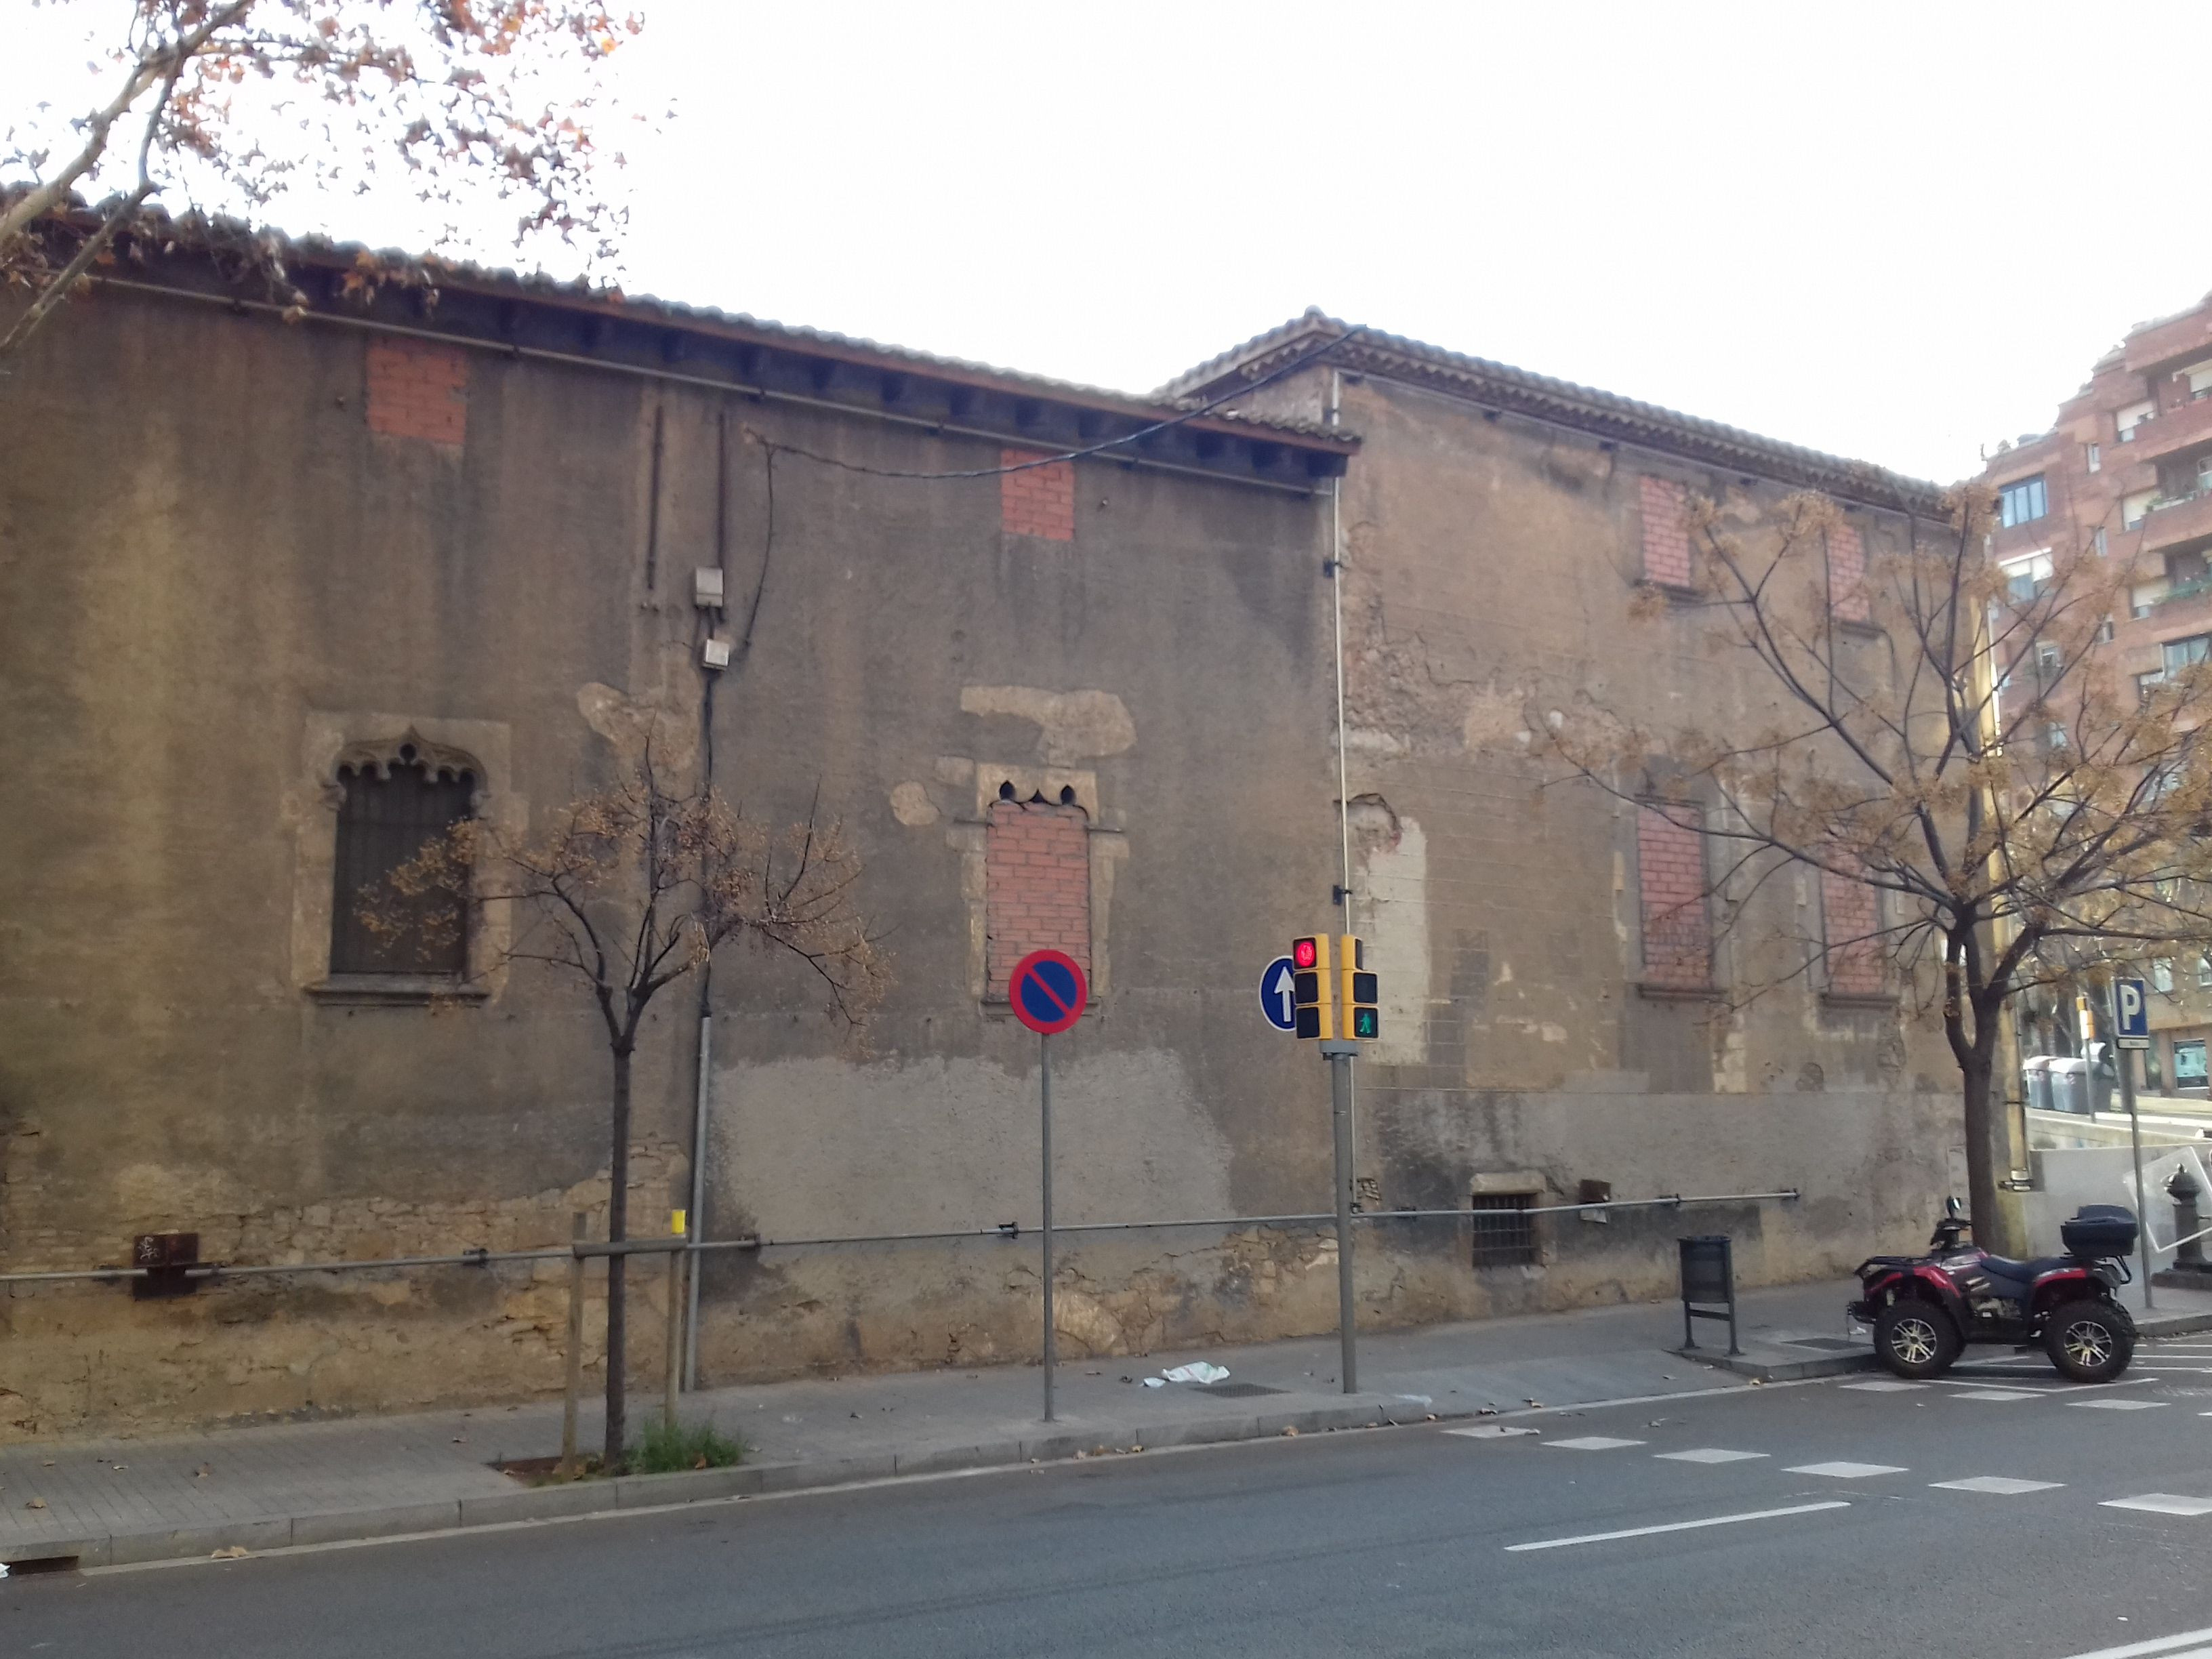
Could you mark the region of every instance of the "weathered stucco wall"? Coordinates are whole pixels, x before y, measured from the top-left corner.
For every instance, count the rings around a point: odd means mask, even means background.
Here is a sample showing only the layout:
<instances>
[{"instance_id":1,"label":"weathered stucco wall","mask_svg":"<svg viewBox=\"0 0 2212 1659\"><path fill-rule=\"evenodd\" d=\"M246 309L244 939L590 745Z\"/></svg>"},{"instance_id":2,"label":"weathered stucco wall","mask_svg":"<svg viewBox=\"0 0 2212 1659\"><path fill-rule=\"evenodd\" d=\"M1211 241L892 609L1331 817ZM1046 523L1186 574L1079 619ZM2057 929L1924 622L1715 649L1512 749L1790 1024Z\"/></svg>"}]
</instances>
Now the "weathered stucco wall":
<instances>
[{"instance_id":1,"label":"weathered stucco wall","mask_svg":"<svg viewBox=\"0 0 2212 1659\"><path fill-rule=\"evenodd\" d=\"M860 1048L822 1018L803 972L739 951L716 964L708 1231L792 1238L1023 1224L1024 1239L721 1255L706 1275L706 1376L1026 1358L1036 1346L1035 1041L986 996L988 813L1007 786L1084 814L1096 1002L1054 1050L1062 1218L1119 1221L1327 1210L1330 1150L1324 1068L1256 1018L1255 978L1291 935L1339 921L1327 499L1087 463L1066 494L1013 497L995 477L902 480L848 469L950 473L997 465L996 446L641 377L477 353L416 384L392 361L380 372L426 404L364 419L371 343L360 332L108 293L50 327L0 393L0 761L14 797L0 823L0 1261L14 1269L119 1261L137 1232L197 1229L210 1258L293 1261L561 1243L576 1209L604 1226L606 1051L586 999L524 963L477 1005L435 1009L324 995L335 750L412 732L480 763L486 812L524 824L603 781L641 744L773 823L820 807L851 832L897 981ZM1351 921L1376 942L1387 1038L1359 1080L1360 1150L1371 1204L1454 1206L1485 1179L1525 1178L1554 1197L1595 1176L1621 1195L1803 1188L1802 1206L1682 1218L1738 1230L1747 1279L1826 1273L1923 1229L1943 1100L1921 1089L1894 1016L1785 1000L1722 1024L1634 995L1625 818L1594 793L1546 789L1516 741L1530 707L1601 681L1650 698L1735 699L1691 635L1629 629L1627 472L1592 447L1506 433L1368 387L1346 412L1371 437L1347 495L1355 856ZM564 1265L266 1281L149 1303L110 1288L17 1288L0 1304L0 1435L499 1397L559 1386ZM1317 1331L1334 1320L1334 1247L1296 1229L1209 1229L1094 1237L1070 1249L1060 1306L1071 1352ZM1541 1224L1540 1266L1475 1269L1461 1223L1380 1223L1360 1271L1370 1318L1394 1322L1617 1298L1664 1288L1676 1218L1617 1212L1608 1224ZM697 1010L688 982L656 1005L641 1053L632 1216L641 1232L686 1191ZM721 568L740 645L703 732L692 570ZM643 1273L634 1352L654 1364L659 1274Z\"/></svg>"}]
</instances>

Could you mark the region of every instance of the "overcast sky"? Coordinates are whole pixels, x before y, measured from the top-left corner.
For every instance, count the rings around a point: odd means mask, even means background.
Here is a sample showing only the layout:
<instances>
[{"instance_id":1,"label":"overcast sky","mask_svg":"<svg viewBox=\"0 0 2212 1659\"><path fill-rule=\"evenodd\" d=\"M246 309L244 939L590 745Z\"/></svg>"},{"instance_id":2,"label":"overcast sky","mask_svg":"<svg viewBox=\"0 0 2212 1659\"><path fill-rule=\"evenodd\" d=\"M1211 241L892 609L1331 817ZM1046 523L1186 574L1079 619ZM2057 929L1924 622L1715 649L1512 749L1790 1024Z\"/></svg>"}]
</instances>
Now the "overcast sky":
<instances>
[{"instance_id":1,"label":"overcast sky","mask_svg":"<svg viewBox=\"0 0 2212 1659\"><path fill-rule=\"evenodd\" d=\"M651 27L616 59L617 93L638 112L673 107L673 119L613 135L631 163L612 185L631 205L626 288L1083 381L1140 391L1315 304L1340 317L1942 480L1975 471L1983 447L2039 429L2131 322L2192 305L2212 284L2203 98L2178 67L2207 62L2212 9L2200 5L1749 5L856 4L636 0ZM285 204L284 227L387 241L410 234L404 212L350 198ZM0 92L61 98L84 82L81 50L0 70Z\"/></svg>"}]
</instances>

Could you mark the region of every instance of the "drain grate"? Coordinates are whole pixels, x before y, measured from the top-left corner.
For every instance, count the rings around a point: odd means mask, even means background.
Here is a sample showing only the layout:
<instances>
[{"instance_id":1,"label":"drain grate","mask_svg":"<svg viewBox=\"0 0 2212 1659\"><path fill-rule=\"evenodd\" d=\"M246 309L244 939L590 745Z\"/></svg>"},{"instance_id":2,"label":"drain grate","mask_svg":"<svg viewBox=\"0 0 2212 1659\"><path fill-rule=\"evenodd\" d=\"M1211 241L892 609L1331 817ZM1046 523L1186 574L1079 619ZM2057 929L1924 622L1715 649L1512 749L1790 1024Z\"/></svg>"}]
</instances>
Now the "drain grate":
<instances>
[{"instance_id":1,"label":"drain grate","mask_svg":"<svg viewBox=\"0 0 2212 1659\"><path fill-rule=\"evenodd\" d=\"M1828 1336L1808 1336L1783 1339L1788 1345L1838 1351L1856 1351L1869 1346L1848 1339Z\"/></svg>"},{"instance_id":2,"label":"drain grate","mask_svg":"<svg viewBox=\"0 0 2212 1659\"><path fill-rule=\"evenodd\" d=\"M1287 1390L1252 1382L1233 1381L1197 1386L1194 1391L1225 1398L1247 1398L1283 1394Z\"/></svg>"}]
</instances>

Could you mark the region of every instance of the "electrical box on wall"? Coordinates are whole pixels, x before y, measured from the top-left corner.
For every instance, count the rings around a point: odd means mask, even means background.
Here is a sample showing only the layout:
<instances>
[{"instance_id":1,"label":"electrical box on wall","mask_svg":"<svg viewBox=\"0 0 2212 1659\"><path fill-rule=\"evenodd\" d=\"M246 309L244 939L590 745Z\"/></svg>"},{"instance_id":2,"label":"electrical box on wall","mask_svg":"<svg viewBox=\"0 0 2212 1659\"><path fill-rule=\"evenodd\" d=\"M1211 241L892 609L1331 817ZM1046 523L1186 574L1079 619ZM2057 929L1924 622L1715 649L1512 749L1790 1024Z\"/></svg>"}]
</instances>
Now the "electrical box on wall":
<instances>
[{"instance_id":1,"label":"electrical box on wall","mask_svg":"<svg viewBox=\"0 0 2212 1659\"><path fill-rule=\"evenodd\" d=\"M731 663L732 653L732 641L721 637L711 637L702 641L701 648L701 659L703 666L711 670L726 669Z\"/></svg>"},{"instance_id":2,"label":"electrical box on wall","mask_svg":"<svg viewBox=\"0 0 2212 1659\"><path fill-rule=\"evenodd\" d=\"M694 571L694 601L696 607L704 610L720 611L723 608L725 594L724 572L718 568L700 568Z\"/></svg>"},{"instance_id":3,"label":"electrical box on wall","mask_svg":"<svg viewBox=\"0 0 2212 1659\"><path fill-rule=\"evenodd\" d=\"M131 1281L132 1296L137 1299L158 1299L192 1294L198 1283L185 1269L199 1264L199 1236L195 1232L171 1232L136 1236L133 1240L132 1266L145 1271Z\"/></svg>"}]
</instances>

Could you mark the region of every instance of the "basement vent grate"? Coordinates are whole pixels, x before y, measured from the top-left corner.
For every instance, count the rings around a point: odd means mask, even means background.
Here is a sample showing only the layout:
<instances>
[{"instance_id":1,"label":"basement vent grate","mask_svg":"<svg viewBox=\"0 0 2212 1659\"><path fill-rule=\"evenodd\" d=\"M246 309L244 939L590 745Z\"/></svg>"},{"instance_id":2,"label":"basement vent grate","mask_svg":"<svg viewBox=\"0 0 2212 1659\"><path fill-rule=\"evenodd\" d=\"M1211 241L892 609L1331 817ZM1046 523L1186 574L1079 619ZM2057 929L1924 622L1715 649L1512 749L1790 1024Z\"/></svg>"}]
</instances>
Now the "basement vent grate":
<instances>
[{"instance_id":1,"label":"basement vent grate","mask_svg":"<svg viewBox=\"0 0 2212 1659\"><path fill-rule=\"evenodd\" d=\"M1194 1391L1225 1398L1247 1398L1282 1394L1287 1390L1248 1382L1227 1382L1197 1386Z\"/></svg>"}]
</instances>

